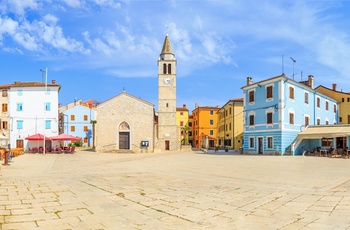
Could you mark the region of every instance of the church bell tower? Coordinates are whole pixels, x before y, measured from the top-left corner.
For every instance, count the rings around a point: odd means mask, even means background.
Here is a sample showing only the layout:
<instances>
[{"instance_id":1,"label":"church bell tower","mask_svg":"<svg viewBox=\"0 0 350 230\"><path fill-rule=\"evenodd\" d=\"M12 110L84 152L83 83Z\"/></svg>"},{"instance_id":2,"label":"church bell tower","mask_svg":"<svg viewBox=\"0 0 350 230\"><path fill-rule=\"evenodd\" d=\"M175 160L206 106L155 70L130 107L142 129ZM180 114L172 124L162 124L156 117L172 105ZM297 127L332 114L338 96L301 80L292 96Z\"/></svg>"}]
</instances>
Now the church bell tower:
<instances>
[{"instance_id":1,"label":"church bell tower","mask_svg":"<svg viewBox=\"0 0 350 230\"><path fill-rule=\"evenodd\" d=\"M165 38L164 42L158 62L158 137L155 151L172 150L180 150L180 143L179 139L180 135L179 130L176 125L176 65L177 63L172 48L168 34L167 34Z\"/></svg>"}]
</instances>

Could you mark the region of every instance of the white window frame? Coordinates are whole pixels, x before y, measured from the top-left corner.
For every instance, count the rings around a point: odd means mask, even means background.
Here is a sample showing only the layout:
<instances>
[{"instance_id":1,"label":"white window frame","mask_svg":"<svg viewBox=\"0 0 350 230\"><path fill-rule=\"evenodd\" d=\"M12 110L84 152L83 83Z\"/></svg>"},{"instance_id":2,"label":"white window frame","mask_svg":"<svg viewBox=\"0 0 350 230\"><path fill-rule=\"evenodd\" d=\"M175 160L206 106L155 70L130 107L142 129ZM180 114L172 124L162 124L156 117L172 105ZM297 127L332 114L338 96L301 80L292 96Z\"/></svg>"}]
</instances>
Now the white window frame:
<instances>
[{"instance_id":1,"label":"white window frame","mask_svg":"<svg viewBox=\"0 0 350 230\"><path fill-rule=\"evenodd\" d=\"M250 137L248 138L249 142L248 144L249 144L248 148L249 146L249 149L254 149L255 147L255 137ZM251 145L252 142L253 145ZM251 141L252 140L254 141Z\"/></svg>"},{"instance_id":2,"label":"white window frame","mask_svg":"<svg viewBox=\"0 0 350 230\"><path fill-rule=\"evenodd\" d=\"M274 143L274 141L273 136L267 136L266 139L266 149L270 149L269 150L273 149ZM271 147L269 147L269 139L271 139Z\"/></svg>"}]
</instances>

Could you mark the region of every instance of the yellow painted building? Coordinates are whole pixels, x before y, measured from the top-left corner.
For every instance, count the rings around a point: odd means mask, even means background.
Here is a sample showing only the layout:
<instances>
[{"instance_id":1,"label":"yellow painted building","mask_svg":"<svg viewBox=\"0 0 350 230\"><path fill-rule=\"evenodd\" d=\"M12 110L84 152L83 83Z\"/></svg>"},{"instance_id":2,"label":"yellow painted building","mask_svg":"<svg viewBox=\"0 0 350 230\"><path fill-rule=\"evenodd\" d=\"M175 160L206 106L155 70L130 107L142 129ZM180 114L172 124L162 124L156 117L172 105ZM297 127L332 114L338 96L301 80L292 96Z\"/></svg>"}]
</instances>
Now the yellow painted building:
<instances>
[{"instance_id":1,"label":"yellow painted building","mask_svg":"<svg viewBox=\"0 0 350 230\"><path fill-rule=\"evenodd\" d=\"M346 93L339 91L336 90L337 84L333 84L331 89L328 88L323 86L317 86L316 91L324 94L333 99L337 100L339 104L339 108L337 108L339 113L339 117L338 120L339 124L350 124L350 93Z\"/></svg>"},{"instance_id":2,"label":"yellow painted building","mask_svg":"<svg viewBox=\"0 0 350 230\"><path fill-rule=\"evenodd\" d=\"M187 145L189 142L189 132L191 131L189 125L189 112L186 106L186 104L184 104L183 107L177 108L176 109L176 124L179 128L180 126L181 136L181 144L183 145Z\"/></svg>"},{"instance_id":3,"label":"yellow painted building","mask_svg":"<svg viewBox=\"0 0 350 230\"><path fill-rule=\"evenodd\" d=\"M243 137L243 98L233 99L228 101L218 112L218 125L217 142L217 146L221 148L225 148L232 149L238 151L242 145Z\"/></svg>"},{"instance_id":4,"label":"yellow painted building","mask_svg":"<svg viewBox=\"0 0 350 230\"><path fill-rule=\"evenodd\" d=\"M217 131L218 117L218 113L217 113L220 108L217 105L216 107L210 106L200 106L196 105L196 108L192 111L193 121L193 127L192 131L193 139L193 147L205 148L214 147L217 145Z\"/></svg>"},{"instance_id":5,"label":"yellow painted building","mask_svg":"<svg viewBox=\"0 0 350 230\"><path fill-rule=\"evenodd\" d=\"M193 146L193 142L194 144L193 139L193 115L191 114L189 114L189 120L188 122L190 129L188 136L189 143L192 147Z\"/></svg>"}]
</instances>

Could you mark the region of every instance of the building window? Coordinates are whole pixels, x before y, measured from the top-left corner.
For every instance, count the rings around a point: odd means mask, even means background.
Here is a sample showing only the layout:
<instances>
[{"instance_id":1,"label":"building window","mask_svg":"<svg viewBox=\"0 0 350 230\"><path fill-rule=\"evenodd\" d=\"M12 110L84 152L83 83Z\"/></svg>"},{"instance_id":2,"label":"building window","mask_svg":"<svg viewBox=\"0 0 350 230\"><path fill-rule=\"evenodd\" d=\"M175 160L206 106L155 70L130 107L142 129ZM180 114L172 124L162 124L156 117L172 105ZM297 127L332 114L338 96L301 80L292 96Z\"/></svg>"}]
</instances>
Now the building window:
<instances>
[{"instance_id":1,"label":"building window","mask_svg":"<svg viewBox=\"0 0 350 230\"><path fill-rule=\"evenodd\" d=\"M84 126L84 132L88 132L88 126Z\"/></svg>"},{"instance_id":2,"label":"building window","mask_svg":"<svg viewBox=\"0 0 350 230\"><path fill-rule=\"evenodd\" d=\"M18 89L17 95L22 95L23 93L22 89L20 89L19 91Z\"/></svg>"},{"instance_id":3,"label":"building window","mask_svg":"<svg viewBox=\"0 0 350 230\"><path fill-rule=\"evenodd\" d=\"M17 129L23 129L23 120L17 120Z\"/></svg>"},{"instance_id":4,"label":"building window","mask_svg":"<svg viewBox=\"0 0 350 230\"><path fill-rule=\"evenodd\" d=\"M249 91L249 101L250 103L254 102L255 98L254 99L255 94L254 96L255 92L253 91Z\"/></svg>"},{"instance_id":5,"label":"building window","mask_svg":"<svg viewBox=\"0 0 350 230\"><path fill-rule=\"evenodd\" d=\"M348 96L347 101L348 102L350 102L350 98Z\"/></svg>"},{"instance_id":6,"label":"building window","mask_svg":"<svg viewBox=\"0 0 350 230\"><path fill-rule=\"evenodd\" d=\"M75 121L75 115L71 115L70 117L72 118L69 120L74 121Z\"/></svg>"},{"instance_id":7,"label":"building window","mask_svg":"<svg viewBox=\"0 0 350 230\"><path fill-rule=\"evenodd\" d=\"M322 146L329 146L329 147L333 146L333 138L322 138Z\"/></svg>"},{"instance_id":8,"label":"building window","mask_svg":"<svg viewBox=\"0 0 350 230\"><path fill-rule=\"evenodd\" d=\"M327 119L325 123L327 125L329 125L329 121Z\"/></svg>"},{"instance_id":9,"label":"building window","mask_svg":"<svg viewBox=\"0 0 350 230\"><path fill-rule=\"evenodd\" d=\"M181 117L183 114L183 112L180 112Z\"/></svg>"},{"instance_id":10,"label":"building window","mask_svg":"<svg viewBox=\"0 0 350 230\"><path fill-rule=\"evenodd\" d=\"M273 137L267 137L267 149L273 149Z\"/></svg>"},{"instance_id":11,"label":"building window","mask_svg":"<svg viewBox=\"0 0 350 230\"><path fill-rule=\"evenodd\" d=\"M8 122L7 121L3 121L2 124L2 129L3 129L7 130L8 128Z\"/></svg>"},{"instance_id":12,"label":"building window","mask_svg":"<svg viewBox=\"0 0 350 230\"><path fill-rule=\"evenodd\" d=\"M334 113L336 113L337 109L337 107L335 103L333 107L334 107Z\"/></svg>"},{"instance_id":13,"label":"building window","mask_svg":"<svg viewBox=\"0 0 350 230\"><path fill-rule=\"evenodd\" d=\"M294 124L294 113L289 113L289 124Z\"/></svg>"},{"instance_id":14,"label":"building window","mask_svg":"<svg viewBox=\"0 0 350 230\"><path fill-rule=\"evenodd\" d=\"M167 109L169 106L169 104L167 102L166 105Z\"/></svg>"},{"instance_id":15,"label":"building window","mask_svg":"<svg viewBox=\"0 0 350 230\"><path fill-rule=\"evenodd\" d=\"M305 122L305 126L308 126L309 124L309 117L307 116L304 117Z\"/></svg>"},{"instance_id":16,"label":"building window","mask_svg":"<svg viewBox=\"0 0 350 230\"><path fill-rule=\"evenodd\" d=\"M84 115L84 121L88 121L88 115Z\"/></svg>"},{"instance_id":17,"label":"building window","mask_svg":"<svg viewBox=\"0 0 350 230\"><path fill-rule=\"evenodd\" d=\"M75 132L75 126L71 126L70 129L71 132Z\"/></svg>"},{"instance_id":18,"label":"building window","mask_svg":"<svg viewBox=\"0 0 350 230\"><path fill-rule=\"evenodd\" d=\"M84 143L88 143L88 138L86 136L84 139Z\"/></svg>"},{"instance_id":19,"label":"building window","mask_svg":"<svg viewBox=\"0 0 350 230\"><path fill-rule=\"evenodd\" d=\"M249 140L249 148L254 148L254 137L250 137Z\"/></svg>"},{"instance_id":20,"label":"building window","mask_svg":"<svg viewBox=\"0 0 350 230\"><path fill-rule=\"evenodd\" d=\"M45 123L45 129L51 129L51 120L46 120Z\"/></svg>"},{"instance_id":21,"label":"building window","mask_svg":"<svg viewBox=\"0 0 350 230\"><path fill-rule=\"evenodd\" d=\"M168 64L168 74L171 74L171 64Z\"/></svg>"},{"instance_id":22,"label":"building window","mask_svg":"<svg viewBox=\"0 0 350 230\"><path fill-rule=\"evenodd\" d=\"M273 123L272 119L273 121L272 117L273 113L271 112L267 113L266 115L267 121L266 119L267 124L272 124Z\"/></svg>"},{"instance_id":23,"label":"building window","mask_svg":"<svg viewBox=\"0 0 350 230\"><path fill-rule=\"evenodd\" d=\"M183 127L184 126L184 122L182 121L180 121L180 126Z\"/></svg>"},{"instance_id":24,"label":"building window","mask_svg":"<svg viewBox=\"0 0 350 230\"><path fill-rule=\"evenodd\" d=\"M343 103L345 101L343 97L342 100Z\"/></svg>"},{"instance_id":25,"label":"building window","mask_svg":"<svg viewBox=\"0 0 350 230\"><path fill-rule=\"evenodd\" d=\"M50 89L48 87L46 90L46 95L49 95L50 93Z\"/></svg>"},{"instance_id":26,"label":"building window","mask_svg":"<svg viewBox=\"0 0 350 230\"><path fill-rule=\"evenodd\" d=\"M309 95L306 91L304 94L304 102L305 104L309 104Z\"/></svg>"},{"instance_id":27,"label":"building window","mask_svg":"<svg viewBox=\"0 0 350 230\"><path fill-rule=\"evenodd\" d=\"M164 62L163 67L163 74L166 74L166 64Z\"/></svg>"},{"instance_id":28,"label":"building window","mask_svg":"<svg viewBox=\"0 0 350 230\"><path fill-rule=\"evenodd\" d=\"M210 125L214 125L214 120L212 119L210 119Z\"/></svg>"},{"instance_id":29,"label":"building window","mask_svg":"<svg viewBox=\"0 0 350 230\"><path fill-rule=\"evenodd\" d=\"M317 118L317 125L320 125L320 118Z\"/></svg>"},{"instance_id":30,"label":"building window","mask_svg":"<svg viewBox=\"0 0 350 230\"><path fill-rule=\"evenodd\" d=\"M317 108L320 108L320 99L321 98L317 97L317 101L316 105L317 103Z\"/></svg>"},{"instance_id":31,"label":"building window","mask_svg":"<svg viewBox=\"0 0 350 230\"><path fill-rule=\"evenodd\" d=\"M45 104L45 109L46 111L50 111L51 110L50 106L51 108L51 104L48 102L46 103Z\"/></svg>"},{"instance_id":32,"label":"building window","mask_svg":"<svg viewBox=\"0 0 350 230\"><path fill-rule=\"evenodd\" d=\"M342 117L339 117L339 122L342 122Z\"/></svg>"},{"instance_id":33,"label":"building window","mask_svg":"<svg viewBox=\"0 0 350 230\"><path fill-rule=\"evenodd\" d=\"M8 91L7 90L3 90L2 93L2 97L7 97L8 95Z\"/></svg>"},{"instance_id":34,"label":"building window","mask_svg":"<svg viewBox=\"0 0 350 230\"><path fill-rule=\"evenodd\" d=\"M232 113L231 109L232 109L230 106L229 111L230 116Z\"/></svg>"},{"instance_id":35,"label":"building window","mask_svg":"<svg viewBox=\"0 0 350 230\"><path fill-rule=\"evenodd\" d=\"M212 110L210 110L210 115L214 115L214 111Z\"/></svg>"},{"instance_id":36,"label":"building window","mask_svg":"<svg viewBox=\"0 0 350 230\"><path fill-rule=\"evenodd\" d=\"M266 89L266 99L270 99L273 98L273 86L267 86Z\"/></svg>"},{"instance_id":37,"label":"building window","mask_svg":"<svg viewBox=\"0 0 350 230\"><path fill-rule=\"evenodd\" d=\"M325 103L326 111L330 110L329 109L329 102L327 100Z\"/></svg>"},{"instance_id":38,"label":"building window","mask_svg":"<svg viewBox=\"0 0 350 230\"><path fill-rule=\"evenodd\" d=\"M7 112L8 110L8 104L4 104L6 103L2 104L2 112Z\"/></svg>"},{"instance_id":39,"label":"building window","mask_svg":"<svg viewBox=\"0 0 350 230\"><path fill-rule=\"evenodd\" d=\"M213 136L214 134L214 130L210 130L209 134L210 132L210 136Z\"/></svg>"},{"instance_id":40,"label":"building window","mask_svg":"<svg viewBox=\"0 0 350 230\"><path fill-rule=\"evenodd\" d=\"M23 111L23 104L21 103L17 103L17 111Z\"/></svg>"},{"instance_id":41,"label":"building window","mask_svg":"<svg viewBox=\"0 0 350 230\"><path fill-rule=\"evenodd\" d=\"M254 125L254 115L249 115L249 125L252 126Z\"/></svg>"},{"instance_id":42,"label":"building window","mask_svg":"<svg viewBox=\"0 0 350 230\"><path fill-rule=\"evenodd\" d=\"M294 88L293 87L289 87L289 97L290 99L294 99Z\"/></svg>"},{"instance_id":43,"label":"building window","mask_svg":"<svg viewBox=\"0 0 350 230\"><path fill-rule=\"evenodd\" d=\"M190 127L192 127L192 122L189 122L188 125Z\"/></svg>"}]
</instances>

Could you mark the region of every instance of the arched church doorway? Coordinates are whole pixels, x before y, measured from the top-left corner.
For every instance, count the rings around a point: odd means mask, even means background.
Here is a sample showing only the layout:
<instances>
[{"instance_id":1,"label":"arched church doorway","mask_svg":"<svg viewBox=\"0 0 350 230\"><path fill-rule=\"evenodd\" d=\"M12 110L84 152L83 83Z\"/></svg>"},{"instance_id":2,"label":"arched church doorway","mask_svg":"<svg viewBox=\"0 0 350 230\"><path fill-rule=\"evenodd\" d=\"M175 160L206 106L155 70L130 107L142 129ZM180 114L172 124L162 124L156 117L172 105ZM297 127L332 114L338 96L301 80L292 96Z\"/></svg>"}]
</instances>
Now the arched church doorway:
<instances>
[{"instance_id":1,"label":"arched church doorway","mask_svg":"<svg viewBox=\"0 0 350 230\"><path fill-rule=\"evenodd\" d=\"M130 128L128 123L124 121L124 122L121 123L118 128L119 144L119 149L130 149Z\"/></svg>"}]
</instances>

